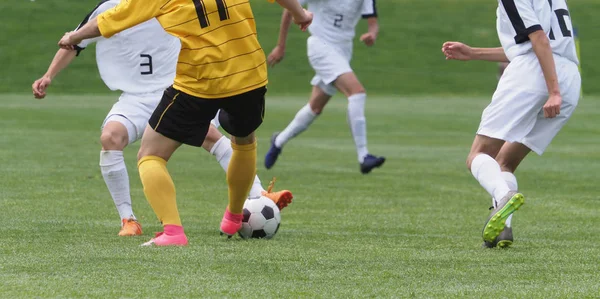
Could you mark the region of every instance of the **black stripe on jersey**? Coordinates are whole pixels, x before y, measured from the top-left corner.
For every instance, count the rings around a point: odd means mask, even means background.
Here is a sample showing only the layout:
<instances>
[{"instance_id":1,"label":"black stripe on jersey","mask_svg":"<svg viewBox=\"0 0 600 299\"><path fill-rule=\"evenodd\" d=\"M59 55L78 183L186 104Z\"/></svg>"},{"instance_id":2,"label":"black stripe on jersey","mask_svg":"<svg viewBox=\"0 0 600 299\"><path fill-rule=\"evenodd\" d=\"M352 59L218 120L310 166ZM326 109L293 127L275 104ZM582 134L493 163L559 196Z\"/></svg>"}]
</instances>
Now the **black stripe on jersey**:
<instances>
[{"instance_id":1,"label":"black stripe on jersey","mask_svg":"<svg viewBox=\"0 0 600 299\"><path fill-rule=\"evenodd\" d=\"M254 20L254 18L246 18L239 21L222 25L210 30L203 33L199 35L196 35L196 37L205 36L203 35L209 34L221 28L238 24L244 22L248 20ZM187 35L181 38L186 38L193 35Z\"/></svg>"},{"instance_id":2,"label":"black stripe on jersey","mask_svg":"<svg viewBox=\"0 0 600 299\"><path fill-rule=\"evenodd\" d=\"M516 44L520 44L529 41L529 34L539 30L544 30L540 25L534 25L528 28L526 28L523 20L519 14L514 0L501 0L501 1L506 12L512 25L516 32L515 39Z\"/></svg>"},{"instance_id":3,"label":"black stripe on jersey","mask_svg":"<svg viewBox=\"0 0 600 299\"><path fill-rule=\"evenodd\" d=\"M79 24L75 30L78 30L86 24L89 20L92 14L104 3L108 1L109 0L101 0L94 8L93 10L86 15L80 24ZM74 47L77 52L77 54L75 55L79 56L80 52L85 49L76 45L75 47Z\"/></svg>"},{"instance_id":4,"label":"black stripe on jersey","mask_svg":"<svg viewBox=\"0 0 600 299\"><path fill-rule=\"evenodd\" d=\"M549 39L551 40L555 40L555 36L553 32L553 30L554 29L550 28L549 35ZM552 8L553 4L552 5L552 0L548 0L549 6L550 4L550 9L553 10Z\"/></svg>"},{"instance_id":5,"label":"black stripe on jersey","mask_svg":"<svg viewBox=\"0 0 600 299\"><path fill-rule=\"evenodd\" d=\"M376 4L376 0L373 0L373 13L369 14L366 14L362 15L362 18L367 18L376 17L378 16L377 11Z\"/></svg>"},{"instance_id":6,"label":"black stripe on jersey","mask_svg":"<svg viewBox=\"0 0 600 299\"><path fill-rule=\"evenodd\" d=\"M207 48L217 48L223 45L232 41L239 40L241 40L257 34L258 33L252 33L245 36L230 39L220 44L216 45L209 45L198 48L181 48L181 51L186 50L194 51L201 50Z\"/></svg>"},{"instance_id":7,"label":"black stripe on jersey","mask_svg":"<svg viewBox=\"0 0 600 299\"><path fill-rule=\"evenodd\" d=\"M259 48L249 52L233 56L229 58L223 60L217 61L208 62L204 63L195 64L184 62L179 61L176 63L180 64L184 64L192 66L209 65L209 64L220 63L224 62L240 57L252 54L261 50L263 49L260 46Z\"/></svg>"},{"instance_id":8,"label":"black stripe on jersey","mask_svg":"<svg viewBox=\"0 0 600 299\"><path fill-rule=\"evenodd\" d=\"M229 14L227 6L225 0L216 0L217 8L219 15L221 21L228 20L229 18Z\"/></svg>"},{"instance_id":9,"label":"black stripe on jersey","mask_svg":"<svg viewBox=\"0 0 600 299\"><path fill-rule=\"evenodd\" d=\"M210 25L208 17L206 13L205 5L203 0L193 0L197 14L198 19L202 29L203 28L207 27Z\"/></svg>"}]
</instances>

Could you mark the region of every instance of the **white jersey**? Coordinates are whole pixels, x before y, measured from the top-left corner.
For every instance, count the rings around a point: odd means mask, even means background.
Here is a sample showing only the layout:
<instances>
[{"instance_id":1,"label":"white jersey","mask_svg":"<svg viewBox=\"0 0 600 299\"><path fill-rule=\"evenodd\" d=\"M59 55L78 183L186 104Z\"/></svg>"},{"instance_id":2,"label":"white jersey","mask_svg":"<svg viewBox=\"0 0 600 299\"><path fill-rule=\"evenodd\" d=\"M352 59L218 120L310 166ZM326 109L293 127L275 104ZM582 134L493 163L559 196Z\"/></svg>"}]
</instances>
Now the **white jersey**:
<instances>
[{"instance_id":1,"label":"white jersey","mask_svg":"<svg viewBox=\"0 0 600 299\"><path fill-rule=\"evenodd\" d=\"M105 84L112 90L120 90L127 93L145 93L167 88L172 84L175 76L177 61L180 50L180 43L179 39L166 33L155 18L123 31L108 39L101 37L82 41L76 48L79 52L92 42L97 42L96 49L96 60L101 77ZM101 13L118 5L120 0L106 0L100 2L92 12L88 14L77 28L78 29Z\"/></svg>"},{"instance_id":2,"label":"white jersey","mask_svg":"<svg viewBox=\"0 0 600 299\"><path fill-rule=\"evenodd\" d=\"M316 36L325 41L333 45L352 45L352 41L355 35L355 28L360 18L376 17L377 13L375 4L375 0L298 0L303 5L308 4L308 10L314 14L312 23L308 29L311 35Z\"/></svg>"},{"instance_id":3,"label":"white jersey","mask_svg":"<svg viewBox=\"0 0 600 299\"><path fill-rule=\"evenodd\" d=\"M497 11L497 28L499 39L509 60L513 60L516 56L527 54L533 51L528 35L538 30L543 30L547 35L550 41L550 45L554 54L565 58L578 64L575 43L573 37L573 28L568 9L567 4L565 0L498 0L499 4Z\"/></svg>"}]
</instances>

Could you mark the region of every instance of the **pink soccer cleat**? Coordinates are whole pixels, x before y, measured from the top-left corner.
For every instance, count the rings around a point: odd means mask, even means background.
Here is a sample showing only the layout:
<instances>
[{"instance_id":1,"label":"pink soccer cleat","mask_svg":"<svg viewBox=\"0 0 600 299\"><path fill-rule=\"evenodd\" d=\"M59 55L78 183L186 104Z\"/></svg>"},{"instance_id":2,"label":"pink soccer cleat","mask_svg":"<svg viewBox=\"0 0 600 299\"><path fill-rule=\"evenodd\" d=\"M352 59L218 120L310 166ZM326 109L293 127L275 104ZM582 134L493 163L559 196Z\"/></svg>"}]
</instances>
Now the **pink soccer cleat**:
<instances>
[{"instance_id":1,"label":"pink soccer cleat","mask_svg":"<svg viewBox=\"0 0 600 299\"><path fill-rule=\"evenodd\" d=\"M221 235L226 234L229 238L234 235L240 230L242 226L243 214L235 214L231 213L228 209L226 209L220 227Z\"/></svg>"},{"instance_id":2,"label":"pink soccer cleat","mask_svg":"<svg viewBox=\"0 0 600 299\"><path fill-rule=\"evenodd\" d=\"M165 232L156 233L156 236L149 241L140 246L184 246L188 245L188 240L186 236L183 232L183 227L176 227L177 233L171 234L167 234L167 232L172 232L172 227L168 226L165 226Z\"/></svg>"}]
</instances>

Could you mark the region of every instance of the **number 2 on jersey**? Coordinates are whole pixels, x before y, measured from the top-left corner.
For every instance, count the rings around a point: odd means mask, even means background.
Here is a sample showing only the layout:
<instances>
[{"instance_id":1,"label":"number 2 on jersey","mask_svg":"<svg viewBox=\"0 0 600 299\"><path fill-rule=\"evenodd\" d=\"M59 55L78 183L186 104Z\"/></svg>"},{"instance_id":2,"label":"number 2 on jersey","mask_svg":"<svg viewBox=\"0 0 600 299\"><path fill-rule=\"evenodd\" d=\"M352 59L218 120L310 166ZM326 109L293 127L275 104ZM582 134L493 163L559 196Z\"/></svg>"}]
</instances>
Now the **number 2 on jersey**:
<instances>
[{"instance_id":1,"label":"number 2 on jersey","mask_svg":"<svg viewBox=\"0 0 600 299\"><path fill-rule=\"evenodd\" d=\"M334 24L333 22L334 27L342 28L340 27L342 27L341 23L343 20L343 15L341 14L335 14L336 18L334 20Z\"/></svg>"},{"instance_id":2,"label":"number 2 on jersey","mask_svg":"<svg viewBox=\"0 0 600 299\"><path fill-rule=\"evenodd\" d=\"M196 11L197 15L201 28L205 28L211 25L208 18L208 12L206 11L205 0L192 0L195 6ZM216 0L217 9L219 14L220 21L229 20L229 12L224 0Z\"/></svg>"}]
</instances>

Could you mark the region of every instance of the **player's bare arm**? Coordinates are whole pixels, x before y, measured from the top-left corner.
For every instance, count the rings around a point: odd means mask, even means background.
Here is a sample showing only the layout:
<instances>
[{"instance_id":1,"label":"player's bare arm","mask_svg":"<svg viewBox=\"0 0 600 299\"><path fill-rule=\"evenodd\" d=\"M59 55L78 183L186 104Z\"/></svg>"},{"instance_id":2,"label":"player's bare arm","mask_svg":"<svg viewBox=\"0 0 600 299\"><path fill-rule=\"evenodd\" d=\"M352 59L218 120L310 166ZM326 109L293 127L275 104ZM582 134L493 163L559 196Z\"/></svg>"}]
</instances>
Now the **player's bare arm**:
<instances>
[{"instance_id":1,"label":"player's bare arm","mask_svg":"<svg viewBox=\"0 0 600 299\"><path fill-rule=\"evenodd\" d=\"M292 22L292 16L290 12L286 9L283 10L282 17L280 27L279 35L277 44L268 56L267 60L270 67L274 67L278 63L284 58L287 38L290 26Z\"/></svg>"},{"instance_id":2,"label":"player's bare arm","mask_svg":"<svg viewBox=\"0 0 600 299\"><path fill-rule=\"evenodd\" d=\"M365 33L360 37L360 41L364 43L368 46L372 46L374 45L378 35L379 31L379 26L378 22L377 17L371 17L367 18L368 28L368 29L367 33Z\"/></svg>"},{"instance_id":3,"label":"player's bare arm","mask_svg":"<svg viewBox=\"0 0 600 299\"><path fill-rule=\"evenodd\" d=\"M68 66L71 62L76 56L77 52L74 50L59 49L55 55L46 73L32 84L32 89L34 97L38 99L43 99L46 95L46 90L53 80L58 73Z\"/></svg>"},{"instance_id":4,"label":"player's bare arm","mask_svg":"<svg viewBox=\"0 0 600 299\"><path fill-rule=\"evenodd\" d=\"M293 17L294 23L298 25L302 31L306 31L309 25L312 23L313 15L312 13L304 9L297 0L276 0L278 4L290 12L291 16Z\"/></svg>"},{"instance_id":5,"label":"player's bare arm","mask_svg":"<svg viewBox=\"0 0 600 299\"><path fill-rule=\"evenodd\" d=\"M447 60L462 60L460 61L479 60L497 62L509 62L509 61L502 47L492 48L474 48L460 42L449 41L444 43L442 47L442 51L446 57Z\"/></svg>"},{"instance_id":6,"label":"player's bare arm","mask_svg":"<svg viewBox=\"0 0 600 299\"><path fill-rule=\"evenodd\" d=\"M532 48L538 59L547 85L549 97L546 103L543 107L544 115L547 118L553 118L560 114L560 108L562 103L562 99L552 51L548 38L543 30L539 30L529 34L529 38L532 44Z\"/></svg>"},{"instance_id":7,"label":"player's bare arm","mask_svg":"<svg viewBox=\"0 0 600 299\"><path fill-rule=\"evenodd\" d=\"M75 31L71 32L67 32L61 39L58 44L62 49L73 50L75 45L79 44L82 40L97 37L101 35L97 22L97 18L94 18L82 27Z\"/></svg>"}]
</instances>

